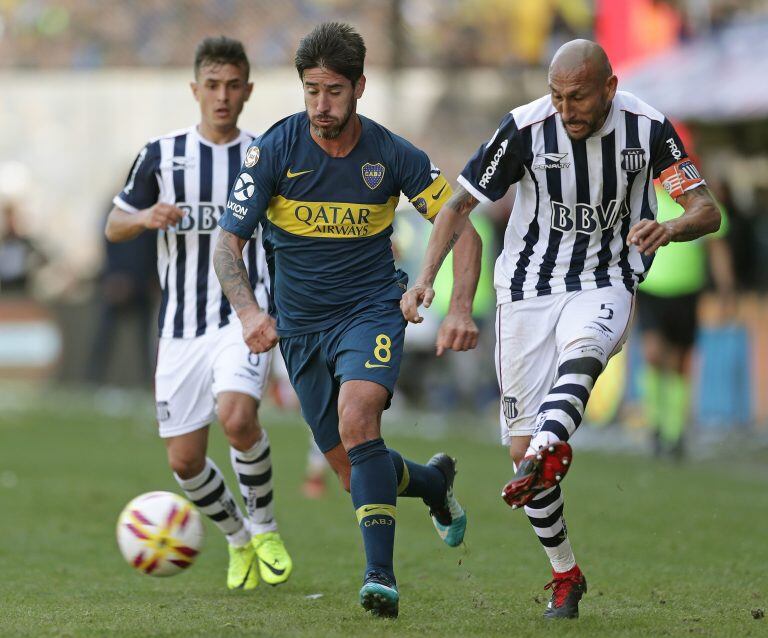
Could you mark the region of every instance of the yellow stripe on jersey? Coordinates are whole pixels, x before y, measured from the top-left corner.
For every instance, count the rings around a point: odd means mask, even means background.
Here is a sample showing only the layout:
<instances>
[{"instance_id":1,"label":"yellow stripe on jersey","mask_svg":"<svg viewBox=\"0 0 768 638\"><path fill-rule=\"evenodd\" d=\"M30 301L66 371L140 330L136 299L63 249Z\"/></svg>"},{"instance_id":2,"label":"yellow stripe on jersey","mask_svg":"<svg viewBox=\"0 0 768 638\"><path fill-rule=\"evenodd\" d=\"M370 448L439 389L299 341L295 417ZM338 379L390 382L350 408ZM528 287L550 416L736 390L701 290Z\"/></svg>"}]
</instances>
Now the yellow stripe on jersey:
<instances>
[{"instance_id":1,"label":"yellow stripe on jersey","mask_svg":"<svg viewBox=\"0 0 768 638\"><path fill-rule=\"evenodd\" d=\"M408 468L407 464L403 461L403 472L402 477L397 489L397 495L401 495L405 491L409 485L410 481L410 477Z\"/></svg>"},{"instance_id":2,"label":"yellow stripe on jersey","mask_svg":"<svg viewBox=\"0 0 768 638\"><path fill-rule=\"evenodd\" d=\"M426 219L431 219L439 212L443 205L452 194L452 189L441 173L430 185L410 201L419 213Z\"/></svg>"},{"instance_id":3,"label":"yellow stripe on jersey","mask_svg":"<svg viewBox=\"0 0 768 638\"><path fill-rule=\"evenodd\" d=\"M373 516L387 516L394 519L396 516L396 508L394 505L384 504L367 504L356 509L356 514L358 522L359 523L365 518Z\"/></svg>"},{"instance_id":4,"label":"yellow stripe on jersey","mask_svg":"<svg viewBox=\"0 0 768 638\"><path fill-rule=\"evenodd\" d=\"M288 233L300 236L334 238L356 238L373 236L383 231L392 225L395 209L398 201L398 197L390 197L384 204L365 204L326 202L310 202L290 200L279 195L271 199L267 213L269 221Z\"/></svg>"}]
</instances>

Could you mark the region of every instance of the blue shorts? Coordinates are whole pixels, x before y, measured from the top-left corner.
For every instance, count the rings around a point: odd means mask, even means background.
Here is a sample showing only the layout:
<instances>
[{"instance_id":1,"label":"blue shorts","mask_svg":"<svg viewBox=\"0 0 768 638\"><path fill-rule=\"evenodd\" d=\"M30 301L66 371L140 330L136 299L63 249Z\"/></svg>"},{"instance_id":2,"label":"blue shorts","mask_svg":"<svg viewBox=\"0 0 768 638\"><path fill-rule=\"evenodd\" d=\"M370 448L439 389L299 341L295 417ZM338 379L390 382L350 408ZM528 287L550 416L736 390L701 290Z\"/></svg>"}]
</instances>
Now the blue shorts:
<instances>
[{"instance_id":1,"label":"blue shorts","mask_svg":"<svg viewBox=\"0 0 768 638\"><path fill-rule=\"evenodd\" d=\"M403 349L406 322L403 317L397 301L383 301L374 304L340 322L335 326L319 332L280 338L280 346L292 384L299 398L303 417L310 427L318 447L325 453L340 444L338 409L337 403L340 386L346 381L355 380L371 381L383 386L392 394L399 372Z\"/></svg>"}]
</instances>

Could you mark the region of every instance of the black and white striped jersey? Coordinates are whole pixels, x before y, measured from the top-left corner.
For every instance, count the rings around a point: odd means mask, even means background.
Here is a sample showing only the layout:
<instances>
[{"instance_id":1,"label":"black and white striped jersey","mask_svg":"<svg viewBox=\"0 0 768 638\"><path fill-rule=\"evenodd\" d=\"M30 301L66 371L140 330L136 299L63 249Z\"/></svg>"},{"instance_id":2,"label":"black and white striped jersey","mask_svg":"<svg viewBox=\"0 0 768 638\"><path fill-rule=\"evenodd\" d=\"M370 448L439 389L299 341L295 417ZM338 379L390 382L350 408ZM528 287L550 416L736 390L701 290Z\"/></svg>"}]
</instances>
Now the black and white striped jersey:
<instances>
[{"instance_id":1,"label":"black and white striped jersey","mask_svg":"<svg viewBox=\"0 0 768 638\"><path fill-rule=\"evenodd\" d=\"M470 159L457 181L479 201L498 201L513 183L518 183L515 202L505 234L503 250L496 263L494 280L499 303L555 293L618 285L633 293L650 265L651 259L640 254L636 247L625 245L629 228L643 218L655 218L657 208L653 180L673 164L696 179L686 180L686 190L705 183L687 157L683 144L669 121L660 113L630 93L618 91L602 128L586 140L570 140L548 95L517 108L505 116L495 134Z\"/></svg>"},{"instance_id":2,"label":"black and white striped jersey","mask_svg":"<svg viewBox=\"0 0 768 638\"><path fill-rule=\"evenodd\" d=\"M178 225L166 231L158 230L158 271L162 292L158 324L161 337L190 338L227 325L234 315L227 298L223 294L212 264L213 252L219 232L218 221L223 213L230 191L239 172L247 149L255 136L245 132L227 144L217 145L201 137L195 126L151 140L140 152L133 165L124 188L113 200L116 206L128 212L136 212L160 202L176 205L186 213ZM247 242L243 254L250 281L261 307L267 307L269 278L258 227L253 238Z\"/></svg>"}]
</instances>

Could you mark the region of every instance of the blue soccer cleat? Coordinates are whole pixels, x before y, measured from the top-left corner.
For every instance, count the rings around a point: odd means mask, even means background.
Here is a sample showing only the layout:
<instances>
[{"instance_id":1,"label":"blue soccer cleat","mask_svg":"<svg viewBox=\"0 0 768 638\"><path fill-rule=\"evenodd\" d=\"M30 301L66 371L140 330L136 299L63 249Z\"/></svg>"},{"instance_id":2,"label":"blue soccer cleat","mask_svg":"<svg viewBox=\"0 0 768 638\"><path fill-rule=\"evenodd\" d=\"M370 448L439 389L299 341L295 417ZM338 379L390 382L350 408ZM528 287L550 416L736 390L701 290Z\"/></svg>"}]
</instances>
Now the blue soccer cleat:
<instances>
[{"instance_id":1,"label":"blue soccer cleat","mask_svg":"<svg viewBox=\"0 0 768 638\"><path fill-rule=\"evenodd\" d=\"M360 604L366 611L370 611L375 616L393 618L397 618L399 611L399 594L395 583L386 575L380 572L372 571L367 574L360 592Z\"/></svg>"},{"instance_id":2,"label":"blue soccer cleat","mask_svg":"<svg viewBox=\"0 0 768 638\"><path fill-rule=\"evenodd\" d=\"M446 481L446 493L444 501L439 507L430 506L430 516L439 535L444 542L451 547L456 547L463 542L467 521L467 517L465 512L454 496L453 485L456 472L456 460L444 453L437 453L428 461L427 465L433 466L440 470Z\"/></svg>"}]
</instances>

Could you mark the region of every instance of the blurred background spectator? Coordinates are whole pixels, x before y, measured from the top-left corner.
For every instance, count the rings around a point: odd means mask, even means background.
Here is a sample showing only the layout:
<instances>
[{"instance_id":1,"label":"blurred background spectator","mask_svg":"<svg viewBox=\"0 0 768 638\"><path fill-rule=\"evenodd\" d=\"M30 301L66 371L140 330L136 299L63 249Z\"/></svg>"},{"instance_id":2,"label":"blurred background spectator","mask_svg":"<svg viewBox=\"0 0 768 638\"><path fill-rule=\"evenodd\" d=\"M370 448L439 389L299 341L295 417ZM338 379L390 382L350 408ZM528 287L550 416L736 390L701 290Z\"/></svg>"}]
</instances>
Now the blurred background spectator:
<instances>
[{"instance_id":1,"label":"blurred background spectator","mask_svg":"<svg viewBox=\"0 0 768 638\"><path fill-rule=\"evenodd\" d=\"M130 337L133 344L131 350L137 354L137 370L133 378L145 387L150 388L154 377L154 358L151 353L156 351L156 319L155 312L159 298L159 284L157 280L157 231L145 231L133 240L118 243L108 242L104 237L104 265L98 279L95 294L97 321L91 346L86 379L90 382L99 385L107 383L111 377L109 371L110 363L115 364L117 351L116 347L120 332L124 330Z\"/></svg>"},{"instance_id":2,"label":"blurred background spectator","mask_svg":"<svg viewBox=\"0 0 768 638\"><path fill-rule=\"evenodd\" d=\"M722 304L720 323L729 322L733 314L735 287L730 251L724 238L727 234L728 220L725 209L721 209L722 221L718 232L693 242L669 244L658 251L648 276L640 285L637 294L638 326L642 336L643 355L645 363L641 381L645 421L651 430L654 455L668 454L679 460L684 455L684 434L689 418L691 395L691 356L698 329L698 301L707 284L708 264L718 301ZM684 211L658 184L655 189L658 203L657 219L663 222L680 216Z\"/></svg>"},{"instance_id":3,"label":"blurred background spectator","mask_svg":"<svg viewBox=\"0 0 768 638\"><path fill-rule=\"evenodd\" d=\"M31 280L33 275L46 261L43 253L32 238L20 229L19 212L15 203L8 201L2 205L2 230L0 236L0 292L4 295L26 296L30 292Z\"/></svg>"}]
</instances>

